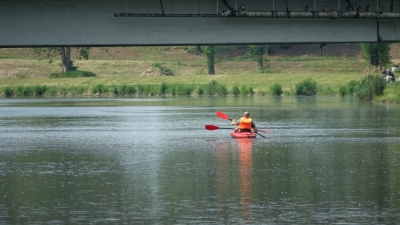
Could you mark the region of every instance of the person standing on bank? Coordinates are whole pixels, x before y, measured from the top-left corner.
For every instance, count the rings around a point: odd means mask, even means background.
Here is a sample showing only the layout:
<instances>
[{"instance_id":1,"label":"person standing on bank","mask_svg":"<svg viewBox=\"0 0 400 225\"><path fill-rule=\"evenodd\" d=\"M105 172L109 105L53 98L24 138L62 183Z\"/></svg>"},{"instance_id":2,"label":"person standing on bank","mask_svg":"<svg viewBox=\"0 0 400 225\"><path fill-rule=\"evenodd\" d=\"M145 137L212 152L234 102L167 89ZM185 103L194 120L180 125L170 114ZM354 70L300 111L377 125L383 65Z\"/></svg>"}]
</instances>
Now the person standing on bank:
<instances>
[{"instance_id":1,"label":"person standing on bank","mask_svg":"<svg viewBox=\"0 0 400 225\"><path fill-rule=\"evenodd\" d=\"M238 127L237 132L252 132L257 133L258 131L258 130L253 121L250 117L250 116L249 112L244 112L242 119L241 117L238 123L237 124L236 120L232 120L231 124L233 125L237 125Z\"/></svg>"}]
</instances>

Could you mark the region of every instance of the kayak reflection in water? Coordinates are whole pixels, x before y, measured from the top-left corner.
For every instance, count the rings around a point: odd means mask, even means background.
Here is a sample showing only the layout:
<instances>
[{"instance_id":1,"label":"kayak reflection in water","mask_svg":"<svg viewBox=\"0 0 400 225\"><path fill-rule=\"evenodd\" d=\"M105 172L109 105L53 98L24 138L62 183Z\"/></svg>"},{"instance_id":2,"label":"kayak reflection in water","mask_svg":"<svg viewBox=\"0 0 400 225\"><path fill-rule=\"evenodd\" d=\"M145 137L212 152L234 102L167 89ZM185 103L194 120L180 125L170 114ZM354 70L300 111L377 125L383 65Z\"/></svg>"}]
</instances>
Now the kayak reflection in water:
<instances>
[{"instance_id":1,"label":"kayak reflection in water","mask_svg":"<svg viewBox=\"0 0 400 225\"><path fill-rule=\"evenodd\" d=\"M236 131L239 132L252 132L257 133L258 130L253 121L250 117L250 116L249 112L244 112L242 119L241 117L238 123L237 124L236 120L232 120L231 124L233 125L237 125L238 127Z\"/></svg>"}]
</instances>

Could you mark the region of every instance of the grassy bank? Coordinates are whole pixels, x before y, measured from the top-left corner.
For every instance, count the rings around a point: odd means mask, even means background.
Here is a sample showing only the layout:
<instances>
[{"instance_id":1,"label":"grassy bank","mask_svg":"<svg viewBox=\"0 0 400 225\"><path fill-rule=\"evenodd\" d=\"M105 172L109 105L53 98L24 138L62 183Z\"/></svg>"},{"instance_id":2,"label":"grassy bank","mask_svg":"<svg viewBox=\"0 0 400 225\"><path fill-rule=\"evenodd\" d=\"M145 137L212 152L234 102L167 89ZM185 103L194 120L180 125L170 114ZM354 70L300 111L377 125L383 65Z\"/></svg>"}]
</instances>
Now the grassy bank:
<instances>
[{"instance_id":1,"label":"grassy bank","mask_svg":"<svg viewBox=\"0 0 400 225\"><path fill-rule=\"evenodd\" d=\"M261 74L255 59L243 53L243 48L231 48L224 45L216 49L216 61L215 68L217 75L207 75L205 56L201 54L193 53L193 47L137 47L115 48L95 48L89 61L74 59L74 64L79 70L88 71L96 75L96 77L49 78L50 75L61 71L61 61L55 60L51 63L47 60L39 60L31 55L28 49L0 49L0 97L63 96L110 96L133 95L187 95L208 94L223 95L227 94L240 95L254 94L258 95L271 94L271 88L281 87L284 95L296 95L296 85L309 78L315 81L317 88L316 95L343 95L344 86L348 85L349 81L361 81L366 75L364 61L354 56L345 56L329 55L322 57L315 55L302 55L298 56L280 55L265 56L265 63L266 67ZM156 73L148 73L157 68L163 68L171 72L174 76L162 76ZM392 98L397 94L391 94L397 88L389 88L384 94ZM212 92L209 87L211 82L216 82L218 87Z\"/></svg>"}]
</instances>

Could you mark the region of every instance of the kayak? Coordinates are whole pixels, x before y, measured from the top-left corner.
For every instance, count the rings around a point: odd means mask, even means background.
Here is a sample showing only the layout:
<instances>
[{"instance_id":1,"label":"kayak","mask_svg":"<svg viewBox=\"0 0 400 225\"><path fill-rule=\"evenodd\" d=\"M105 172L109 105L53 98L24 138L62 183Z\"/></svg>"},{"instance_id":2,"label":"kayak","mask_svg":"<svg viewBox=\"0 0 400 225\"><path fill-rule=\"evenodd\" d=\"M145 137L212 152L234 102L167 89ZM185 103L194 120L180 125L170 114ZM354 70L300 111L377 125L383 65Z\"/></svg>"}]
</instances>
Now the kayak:
<instances>
[{"instance_id":1,"label":"kayak","mask_svg":"<svg viewBox=\"0 0 400 225\"><path fill-rule=\"evenodd\" d=\"M256 138L257 135L255 133L247 132L238 132L234 131L230 133L231 137L236 138Z\"/></svg>"}]
</instances>

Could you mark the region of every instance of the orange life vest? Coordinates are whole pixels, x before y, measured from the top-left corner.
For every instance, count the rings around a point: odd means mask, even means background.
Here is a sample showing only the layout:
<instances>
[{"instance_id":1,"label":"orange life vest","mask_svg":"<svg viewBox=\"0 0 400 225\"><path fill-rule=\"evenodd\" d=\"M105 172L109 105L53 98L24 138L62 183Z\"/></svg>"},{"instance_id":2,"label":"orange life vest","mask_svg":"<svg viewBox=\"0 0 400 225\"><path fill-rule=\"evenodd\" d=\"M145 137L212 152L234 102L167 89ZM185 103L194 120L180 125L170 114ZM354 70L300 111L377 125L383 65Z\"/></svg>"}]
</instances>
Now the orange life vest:
<instances>
[{"instance_id":1,"label":"orange life vest","mask_svg":"<svg viewBox=\"0 0 400 225\"><path fill-rule=\"evenodd\" d=\"M238 126L239 129L252 129L252 120L253 119L249 118L242 117L240 120L240 122Z\"/></svg>"}]
</instances>

